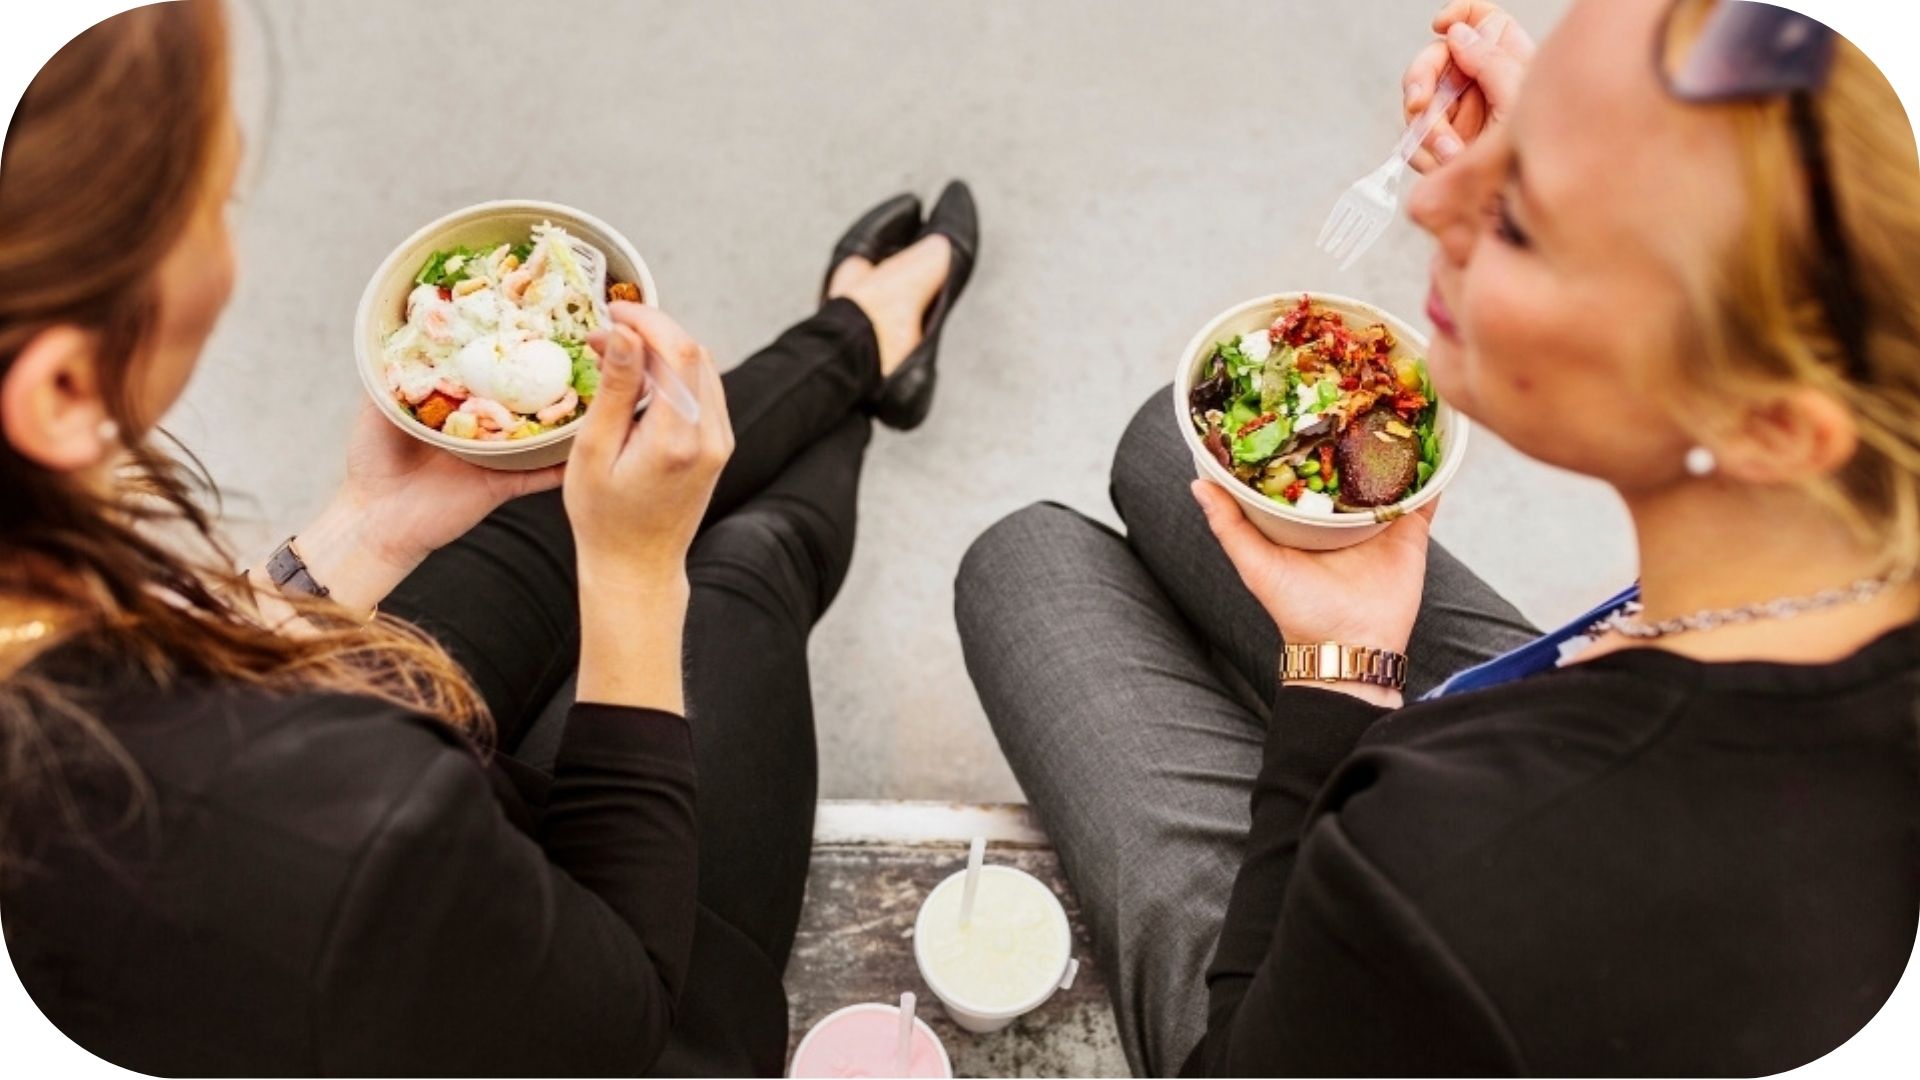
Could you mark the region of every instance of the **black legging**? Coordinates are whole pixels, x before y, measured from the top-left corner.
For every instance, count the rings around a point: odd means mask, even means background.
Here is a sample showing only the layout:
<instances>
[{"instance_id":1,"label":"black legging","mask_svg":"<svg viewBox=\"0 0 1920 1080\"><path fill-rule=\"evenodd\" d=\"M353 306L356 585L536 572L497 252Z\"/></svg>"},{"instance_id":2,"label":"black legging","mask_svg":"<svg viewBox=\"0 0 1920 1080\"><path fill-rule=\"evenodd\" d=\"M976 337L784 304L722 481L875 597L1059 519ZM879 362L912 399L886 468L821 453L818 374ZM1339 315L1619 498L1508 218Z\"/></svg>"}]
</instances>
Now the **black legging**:
<instances>
[{"instance_id":1,"label":"black legging","mask_svg":"<svg viewBox=\"0 0 1920 1080\"><path fill-rule=\"evenodd\" d=\"M805 888L817 785L817 762L806 650L808 635L843 583L854 545L858 482L871 424L859 407L881 378L872 325L854 303L837 300L722 377L737 443L688 560L692 594L686 630L686 689L699 777L700 902L759 944L778 969L790 954ZM559 491L513 501L423 563L389 598L384 608L432 633L465 668L491 708L500 748L511 753L578 665L579 617L574 544Z\"/></svg>"}]
</instances>

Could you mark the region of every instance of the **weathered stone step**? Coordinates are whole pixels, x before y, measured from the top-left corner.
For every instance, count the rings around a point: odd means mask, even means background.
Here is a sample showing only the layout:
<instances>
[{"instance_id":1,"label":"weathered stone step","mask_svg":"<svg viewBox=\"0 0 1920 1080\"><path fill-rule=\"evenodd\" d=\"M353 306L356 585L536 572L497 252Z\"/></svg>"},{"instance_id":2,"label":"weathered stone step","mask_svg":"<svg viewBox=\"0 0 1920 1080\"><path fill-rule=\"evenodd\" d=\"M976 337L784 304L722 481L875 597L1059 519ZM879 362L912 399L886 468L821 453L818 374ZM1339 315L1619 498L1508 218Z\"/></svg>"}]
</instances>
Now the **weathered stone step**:
<instances>
[{"instance_id":1,"label":"weathered stone step","mask_svg":"<svg viewBox=\"0 0 1920 1080\"><path fill-rule=\"evenodd\" d=\"M944 1041L958 1076L1125 1076L1128 1071L1119 1046L1103 974L1095 961L1078 908L1052 849L1023 806L911 802L825 801L816 814L814 856L795 951L787 973L793 1045L819 1019L848 1003L893 1001L910 989L924 1002L919 1012ZM967 846L974 835L989 838L989 861L1019 868L1049 884L1063 900L1074 929L1079 972L1072 989L1058 993L1039 1010L995 1035L973 1035L951 1023L917 972L912 950L913 922L923 897L944 878L965 865Z\"/></svg>"}]
</instances>

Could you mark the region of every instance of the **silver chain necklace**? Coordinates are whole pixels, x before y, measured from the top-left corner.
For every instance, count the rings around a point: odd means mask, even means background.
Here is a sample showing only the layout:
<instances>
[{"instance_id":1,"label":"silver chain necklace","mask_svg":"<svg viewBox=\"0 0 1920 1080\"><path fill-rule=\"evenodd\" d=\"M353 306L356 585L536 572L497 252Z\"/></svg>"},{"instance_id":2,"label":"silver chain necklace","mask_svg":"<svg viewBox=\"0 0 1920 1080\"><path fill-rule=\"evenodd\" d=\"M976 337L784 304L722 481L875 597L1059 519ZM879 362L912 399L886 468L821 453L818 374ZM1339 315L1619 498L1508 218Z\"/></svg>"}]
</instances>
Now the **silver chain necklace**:
<instances>
[{"instance_id":1,"label":"silver chain necklace","mask_svg":"<svg viewBox=\"0 0 1920 1080\"><path fill-rule=\"evenodd\" d=\"M1859 580L1846 587L1828 589L1808 596L1780 598L1733 608L1702 611L1671 619L1650 623L1638 618L1645 606L1635 600L1620 611L1599 621L1587 633L1596 638L1612 632L1634 640L1653 640L1689 632L1707 632L1734 625L1790 619L1813 612L1854 604L1866 603L1913 580L1914 570L1910 566L1879 577Z\"/></svg>"}]
</instances>

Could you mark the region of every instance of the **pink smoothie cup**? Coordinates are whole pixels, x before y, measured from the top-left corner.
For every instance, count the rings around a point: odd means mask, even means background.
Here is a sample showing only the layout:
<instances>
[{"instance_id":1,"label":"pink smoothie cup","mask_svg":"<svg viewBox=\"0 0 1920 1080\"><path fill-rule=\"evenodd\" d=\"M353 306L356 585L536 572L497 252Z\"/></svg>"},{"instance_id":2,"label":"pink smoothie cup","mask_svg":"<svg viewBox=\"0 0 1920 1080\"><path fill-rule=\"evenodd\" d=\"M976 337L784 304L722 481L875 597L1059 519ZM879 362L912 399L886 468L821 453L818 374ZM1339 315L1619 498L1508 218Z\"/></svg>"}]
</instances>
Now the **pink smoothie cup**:
<instances>
[{"instance_id":1,"label":"pink smoothie cup","mask_svg":"<svg viewBox=\"0 0 1920 1080\"><path fill-rule=\"evenodd\" d=\"M833 1012L813 1026L795 1051L789 1075L797 1078L899 1077L897 1055L900 1039L902 1014L898 1005L872 1003L852 1005ZM916 1018L908 1076L916 1078L952 1078L951 1061L935 1032L924 1022Z\"/></svg>"}]
</instances>

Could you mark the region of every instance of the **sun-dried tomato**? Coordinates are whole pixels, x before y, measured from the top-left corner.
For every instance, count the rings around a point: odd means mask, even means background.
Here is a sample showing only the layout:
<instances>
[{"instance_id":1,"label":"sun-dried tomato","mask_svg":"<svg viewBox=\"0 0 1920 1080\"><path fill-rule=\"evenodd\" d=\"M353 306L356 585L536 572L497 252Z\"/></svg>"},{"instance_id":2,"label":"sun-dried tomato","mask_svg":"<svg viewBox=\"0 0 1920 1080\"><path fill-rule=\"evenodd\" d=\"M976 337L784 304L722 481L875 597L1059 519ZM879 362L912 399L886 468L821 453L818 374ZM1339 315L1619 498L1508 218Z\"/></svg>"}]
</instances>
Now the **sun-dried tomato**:
<instances>
[{"instance_id":1,"label":"sun-dried tomato","mask_svg":"<svg viewBox=\"0 0 1920 1080\"><path fill-rule=\"evenodd\" d=\"M1296 480L1293 484L1287 487L1283 493L1288 502L1296 502L1307 489L1307 484L1303 481Z\"/></svg>"},{"instance_id":2,"label":"sun-dried tomato","mask_svg":"<svg viewBox=\"0 0 1920 1080\"><path fill-rule=\"evenodd\" d=\"M1321 321L1313 310L1310 298L1303 297L1295 309L1286 314L1272 329L1278 338L1295 347L1299 347L1319 336Z\"/></svg>"},{"instance_id":3,"label":"sun-dried tomato","mask_svg":"<svg viewBox=\"0 0 1920 1080\"><path fill-rule=\"evenodd\" d=\"M453 297L452 289L447 286L442 286L438 288L438 295L442 301L451 301Z\"/></svg>"},{"instance_id":4,"label":"sun-dried tomato","mask_svg":"<svg viewBox=\"0 0 1920 1080\"><path fill-rule=\"evenodd\" d=\"M1243 439L1255 432L1277 421L1278 417L1273 413L1266 413L1243 425L1236 434L1237 438Z\"/></svg>"},{"instance_id":5,"label":"sun-dried tomato","mask_svg":"<svg viewBox=\"0 0 1920 1080\"><path fill-rule=\"evenodd\" d=\"M1343 392L1350 392L1358 390L1361 384L1360 379L1355 376L1347 376L1341 380L1340 387Z\"/></svg>"},{"instance_id":6,"label":"sun-dried tomato","mask_svg":"<svg viewBox=\"0 0 1920 1080\"><path fill-rule=\"evenodd\" d=\"M1323 476L1331 476L1335 468L1335 445L1331 442L1326 442L1320 446L1318 454Z\"/></svg>"}]
</instances>

